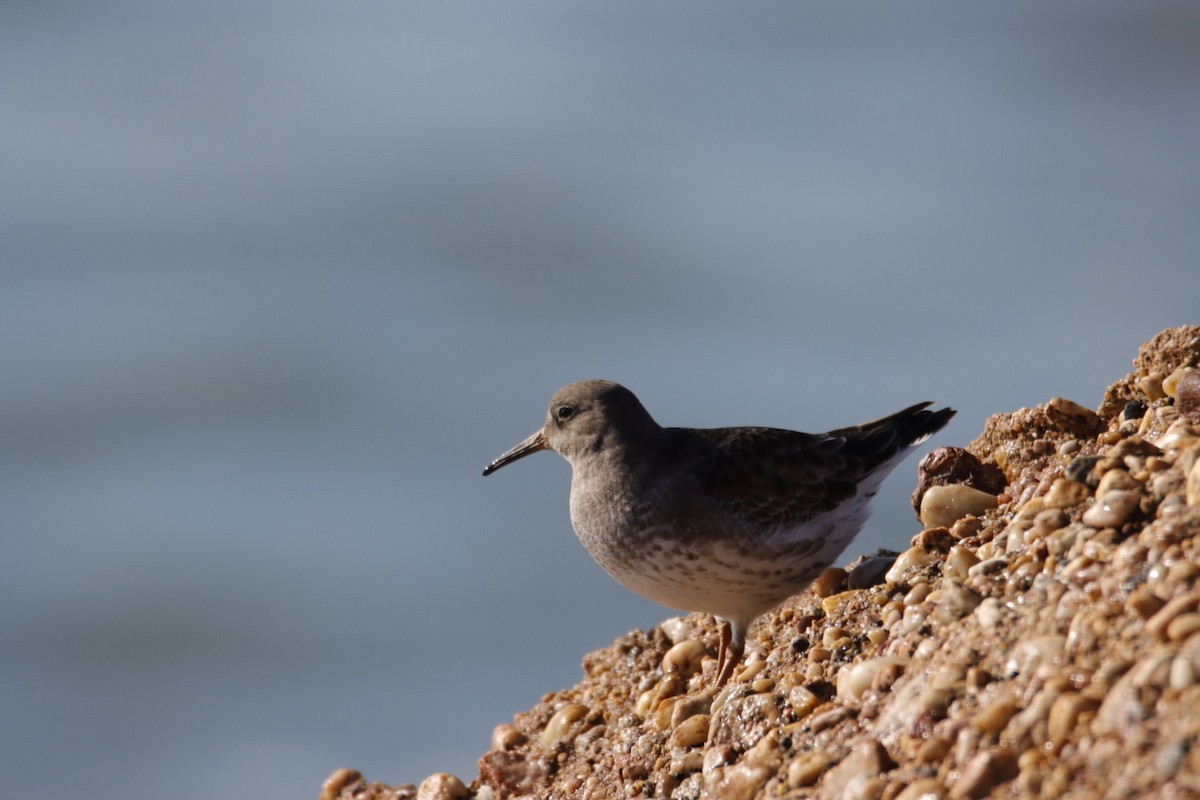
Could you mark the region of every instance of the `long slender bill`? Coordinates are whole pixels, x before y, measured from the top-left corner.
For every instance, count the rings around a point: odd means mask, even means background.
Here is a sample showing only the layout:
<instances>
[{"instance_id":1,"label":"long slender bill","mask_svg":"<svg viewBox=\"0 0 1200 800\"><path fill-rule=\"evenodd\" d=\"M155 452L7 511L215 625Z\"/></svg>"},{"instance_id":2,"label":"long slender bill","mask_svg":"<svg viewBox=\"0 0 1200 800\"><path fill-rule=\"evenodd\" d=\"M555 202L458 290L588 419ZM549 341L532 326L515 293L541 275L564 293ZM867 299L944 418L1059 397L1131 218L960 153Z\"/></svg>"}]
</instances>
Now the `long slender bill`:
<instances>
[{"instance_id":1,"label":"long slender bill","mask_svg":"<svg viewBox=\"0 0 1200 800\"><path fill-rule=\"evenodd\" d=\"M532 435L490 463L482 472L485 477L507 464L538 451L547 449L549 445L544 434L544 430L539 430Z\"/></svg>"}]
</instances>

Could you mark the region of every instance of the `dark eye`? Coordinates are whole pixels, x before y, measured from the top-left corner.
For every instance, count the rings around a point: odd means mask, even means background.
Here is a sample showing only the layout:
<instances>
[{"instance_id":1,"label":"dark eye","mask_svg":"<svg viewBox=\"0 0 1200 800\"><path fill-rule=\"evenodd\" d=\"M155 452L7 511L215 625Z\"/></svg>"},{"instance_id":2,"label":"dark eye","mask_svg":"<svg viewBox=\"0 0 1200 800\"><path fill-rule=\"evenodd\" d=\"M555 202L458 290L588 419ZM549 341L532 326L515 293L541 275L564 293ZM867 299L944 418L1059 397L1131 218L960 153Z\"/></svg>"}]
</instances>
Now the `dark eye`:
<instances>
[{"instance_id":1,"label":"dark eye","mask_svg":"<svg viewBox=\"0 0 1200 800\"><path fill-rule=\"evenodd\" d=\"M575 413L575 408L568 405L562 405L557 408L556 413L557 419L564 422L572 418Z\"/></svg>"}]
</instances>

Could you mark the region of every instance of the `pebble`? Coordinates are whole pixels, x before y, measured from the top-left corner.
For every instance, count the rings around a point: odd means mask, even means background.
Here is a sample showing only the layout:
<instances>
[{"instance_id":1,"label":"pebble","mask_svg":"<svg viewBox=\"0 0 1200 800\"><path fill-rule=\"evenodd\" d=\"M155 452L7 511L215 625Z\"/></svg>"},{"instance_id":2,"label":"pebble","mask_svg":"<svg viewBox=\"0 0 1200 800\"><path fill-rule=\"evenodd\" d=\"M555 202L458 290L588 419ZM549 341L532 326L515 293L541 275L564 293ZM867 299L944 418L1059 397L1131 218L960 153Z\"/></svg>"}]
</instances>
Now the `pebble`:
<instances>
[{"instance_id":1,"label":"pebble","mask_svg":"<svg viewBox=\"0 0 1200 800\"><path fill-rule=\"evenodd\" d=\"M674 703L672 707L670 722L671 727L676 727L689 718L698 715L708 714L711 710L713 700L716 694L716 687L711 687L699 693L683 697Z\"/></svg>"},{"instance_id":2,"label":"pebble","mask_svg":"<svg viewBox=\"0 0 1200 800\"><path fill-rule=\"evenodd\" d=\"M1168 685L1175 690L1181 692L1190 687L1196 683L1196 674L1194 666L1191 660L1183 656L1177 656L1171 662L1168 677Z\"/></svg>"},{"instance_id":3,"label":"pebble","mask_svg":"<svg viewBox=\"0 0 1200 800\"><path fill-rule=\"evenodd\" d=\"M1181 614L1195 610L1200 602L1200 594L1194 591L1183 595L1178 595L1167 602L1163 607L1147 620L1145 628L1147 634L1160 640L1168 639L1168 629L1171 622Z\"/></svg>"},{"instance_id":4,"label":"pebble","mask_svg":"<svg viewBox=\"0 0 1200 800\"><path fill-rule=\"evenodd\" d=\"M951 703L956 699L958 692L955 687L943 686L926 686L918 696L917 707L921 714L930 714L940 717L944 716Z\"/></svg>"},{"instance_id":5,"label":"pebble","mask_svg":"<svg viewBox=\"0 0 1200 800\"><path fill-rule=\"evenodd\" d=\"M320 800L335 800L344 788L362 780L362 774L356 770L343 768L335 771L324 781L320 795Z\"/></svg>"},{"instance_id":6,"label":"pebble","mask_svg":"<svg viewBox=\"0 0 1200 800\"><path fill-rule=\"evenodd\" d=\"M1073 435L1081 437L1094 435L1104 428L1104 423L1096 413L1079 404L1061 397L1054 397L1046 405L1044 410L1047 420L1058 429Z\"/></svg>"},{"instance_id":7,"label":"pebble","mask_svg":"<svg viewBox=\"0 0 1200 800\"><path fill-rule=\"evenodd\" d=\"M1171 620L1166 627L1166 635L1169 640L1175 642L1184 641L1200 631L1200 613L1192 612L1182 614Z\"/></svg>"},{"instance_id":8,"label":"pebble","mask_svg":"<svg viewBox=\"0 0 1200 800\"><path fill-rule=\"evenodd\" d=\"M1132 400L1127 402L1122 412L1122 420L1128 420L1141 419L1145 414L1148 408L1147 404L1139 400Z\"/></svg>"},{"instance_id":9,"label":"pebble","mask_svg":"<svg viewBox=\"0 0 1200 800\"><path fill-rule=\"evenodd\" d=\"M719 768L732 763L737 759L738 755L737 751L732 746L725 744L719 744L705 750L702 763L702 772L708 774Z\"/></svg>"},{"instance_id":10,"label":"pebble","mask_svg":"<svg viewBox=\"0 0 1200 800\"><path fill-rule=\"evenodd\" d=\"M1095 491L1095 496L1100 499L1112 491L1121 490L1137 490L1141 489L1141 484L1131 476L1128 471L1121 469L1112 469L1105 473L1101 479Z\"/></svg>"},{"instance_id":11,"label":"pebble","mask_svg":"<svg viewBox=\"0 0 1200 800\"><path fill-rule=\"evenodd\" d=\"M857 597L858 592L854 591L844 591L821 599L822 608L826 616L832 616L845 604Z\"/></svg>"},{"instance_id":12,"label":"pebble","mask_svg":"<svg viewBox=\"0 0 1200 800\"><path fill-rule=\"evenodd\" d=\"M970 515L978 516L998 505L996 496L962 484L929 487L921 500L919 518L927 528L948 527L960 518Z\"/></svg>"},{"instance_id":13,"label":"pebble","mask_svg":"<svg viewBox=\"0 0 1200 800\"><path fill-rule=\"evenodd\" d=\"M1119 528L1125 523L1140 503L1140 495L1135 491L1115 490L1096 500L1094 504L1085 511L1082 518L1084 524L1097 528Z\"/></svg>"},{"instance_id":14,"label":"pebble","mask_svg":"<svg viewBox=\"0 0 1200 800\"><path fill-rule=\"evenodd\" d=\"M1200 370L1193 369L1179 378L1176 385L1175 406L1181 415L1193 422L1200 423Z\"/></svg>"},{"instance_id":15,"label":"pebble","mask_svg":"<svg viewBox=\"0 0 1200 800\"><path fill-rule=\"evenodd\" d=\"M1193 747L1192 739L1180 739L1164 744L1155 759L1155 767L1163 781L1173 779L1182 766L1187 756Z\"/></svg>"},{"instance_id":16,"label":"pebble","mask_svg":"<svg viewBox=\"0 0 1200 800\"><path fill-rule=\"evenodd\" d=\"M1004 618L1003 609L998 599L994 597L988 597L983 599L979 606L975 610L976 615L981 625L986 629L993 630L997 628Z\"/></svg>"},{"instance_id":17,"label":"pebble","mask_svg":"<svg viewBox=\"0 0 1200 800\"><path fill-rule=\"evenodd\" d=\"M969 723L983 734L997 733L1004 729L1015 714L1019 711L1019 707L1010 701L998 701L991 704L973 716Z\"/></svg>"},{"instance_id":18,"label":"pebble","mask_svg":"<svg viewBox=\"0 0 1200 800\"><path fill-rule=\"evenodd\" d=\"M1162 378L1158 375L1148 375L1138 379L1137 384L1138 388L1149 400L1154 401L1166 397L1162 387Z\"/></svg>"},{"instance_id":19,"label":"pebble","mask_svg":"<svg viewBox=\"0 0 1200 800\"><path fill-rule=\"evenodd\" d=\"M928 610L921 604L906 607L899 622L900 632L905 633L909 633L916 630L925 623L928 616Z\"/></svg>"},{"instance_id":20,"label":"pebble","mask_svg":"<svg viewBox=\"0 0 1200 800\"><path fill-rule=\"evenodd\" d=\"M731 699L713 713L710 731L713 741L726 742L744 742L757 741L778 725L781 717L779 698L772 693L750 695Z\"/></svg>"},{"instance_id":21,"label":"pebble","mask_svg":"<svg viewBox=\"0 0 1200 800\"><path fill-rule=\"evenodd\" d=\"M924 778L912 782L896 795L894 800L943 800L946 796L946 788L935 778Z\"/></svg>"},{"instance_id":22,"label":"pebble","mask_svg":"<svg viewBox=\"0 0 1200 800\"><path fill-rule=\"evenodd\" d=\"M692 637L693 633L693 627L686 617L672 617L660 623L660 627L664 633L673 644L678 644Z\"/></svg>"},{"instance_id":23,"label":"pebble","mask_svg":"<svg viewBox=\"0 0 1200 800\"><path fill-rule=\"evenodd\" d=\"M1003 471L995 464L982 462L968 450L959 447L945 446L937 448L922 458L918 465L918 485L912 496L912 505L919 518L921 503L926 491L934 485L963 484L996 495L1003 491L1007 482Z\"/></svg>"},{"instance_id":24,"label":"pebble","mask_svg":"<svg viewBox=\"0 0 1200 800\"><path fill-rule=\"evenodd\" d=\"M949 754L952 747L950 739L944 735L935 734L921 743L914 757L917 764L931 764L945 761Z\"/></svg>"},{"instance_id":25,"label":"pebble","mask_svg":"<svg viewBox=\"0 0 1200 800\"><path fill-rule=\"evenodd\" d=\"M1163 390L1168 397L1177 398L1177 393L1180 382L1187 373L1191 372L1195 368L1185 365L1179 367L1164 379L1162 383Z\"/></svg>"},{"instance_id":26,"label":"pebble","mask_svg":"<svg viewBox=\"0 0 1200 800\"><path fill-rule=\"evenodd\" d=\"M846 638L846 634L845 630L837 626L829 626L823 631L822 638L822 642L826 647L835 648L842 639Z\"/></svg>"},{"instance_id":27,"label":"pebble","mask_svg":"<svg viewBox=\"0 0 1200 800\"><path fill-rule=\"evenodd\" d=\"M938 649L939 643L936 639L930 638L922 640L913 653L914 658L920 660L928 660Z\"/></svg>"},{"instance_id":28,"label":"pebble","mask_svg":"<svg viewBox=\"0 0 1200 800\"><path fill-rule=\"evenodd\" d=\"M1068 479L1094 489L1098 484L1099 479L1095 473L1096 466L1102 459L1098 456L1081 456L1073 459L1064 470L1064 475Z\"/></svg>"},{"instance_id":29,"label":"pebble","mask_svg":"<svg viewBox=\"0 0 1200 800\"><path fill-rule=\"evenodd\" d=\"M826 598L842 591L845 586L848 573L845 569L838 567L829 567L822 572L812 584L812 591L818 598Z\"/></svg>"},{"instance_id":30,"label":"pebble","mask_svg":"<svg viewBox=\"0 0 1200 800\"><path fill-rule=\"evenodd\" d=\"M1152 483L1151 487L1155 497L1160 501L1170 494L1183 488L1185 484L1185 477L1174 471L1170 471L1156 475Z\"/></svg>"},{"instance_id":31,"label":"pebble","mask_svg":"<svg viewBox=\"0 0 1200 800\"><path fill-rule=\"evenodd\" d=\"M1051 707L1047 723L1047 734L1051 743L1055 749L1060 748L1079 723L1081 715L1093 712L1099 707L1099 700L1074 692L1069 692L1061 695L1056 699Z\"/></svg>"},{"instance_id":32,"label":"pebble","mask_svg":"<svg viewBox=\"0 0 1200 800\"><path fill-rule=\"evenodd\" d=\"M771 731L757 741L754 745L745 755L744 760L749 763L758 764L776 764L781 750L780 737L778 731Z\"/></svg>"},{"instance_id":33,"label":"pebble","mask_svg":"<svg viewBox=\"0 0 1200 800\"><path fill-rule=\"evenodd\" d=\"M868 789L868 782L878 779L879 775L889 769L892 763L884 747L875 739L865 739L856 744L850 754L826 773L821 783L821 796L851 799L879 796ZM882 790L882 782L878 788Z\"/></svg>"},{"instance_id":34,"label":"pebble","mask_svg":"<svg viewBox=\"0 0 1200 800\"><path fill-rule=\"evenodd\" d=\"M981 597L972 590L959 582L947 579L933 613L933 617L938 621L944 623L954 622L972 612L981 603Z\"/></svg>"},{"instance_id":35,"label":"pebble","mask_svg":"<svg viewBox=\"0 0 1200 800\"><path fill-rule=\"evenodd\" d=\"M815 715L809 722L809 730L815 734L830 728L855 715L855 710L848 707L841 706Z\"/></svg>"},{"instance_id":36,"label":"pebble","mask_svg":"<svg viewBox=\"0 0 1200 800\"><path fill-rule=\"evenodd\" d=\"M706 649L701 641L694 639L687 639L672 646L663 657L662 666L663 672L667 674L679 674L686 678L700 672L702 659L706 654Z\"/></svg>"},{"instance_id":37,"label":"pebble","mask_svg":"<svg viewBox=\"0 0 1200 800\"><path fill-rule=\"evenodd\" d=\"M1169 679L1170 663L1173 659L1169 651L1161 650L1149 654L1131 670L1134 688L1160 688L1166 685Z\"/></svg>"},{"instance_id":38,"label":"pebble","mask_svg":"<svg viewBox=\"0 0 1200 800\"><path fill-rule=\"evenodd\" d=\"M1180 417L1170 424L1162 435L1156 440L1155 444L1164 451L1177 450L1191 444L1193 440L1197 438L1198 434L1197 428L1188 419Z\"/></svg>"},{"instance_id":39,"label":"pebble","mask_svg":"<svg viewBox=\"0 0 1200 800\"><path fill-rule=\"evenodd\" d=\"M964 678L969 688L978 689L985 687L996 679L988 670L977 666L969 667Z\"/></svg>"},{"instance_id":40,"label":"pebble","mask_svg":"<svg viewBox=\"0 0 1200 800\"><path fill-rule=\"evenodd\" d=\"M579 704L567 704L560 709L551 717L543 731L540 740L542 747L549 749L554 749L561 744L569 742L571 729L575 722L583 718L588 712L587 707Z\"/></svg>"},{"instance_id":41,"label":"pebble","mask_svg":"<svg viewBox=\"0 0 1200 800\"><path fill-rule=\"evenodd\" d=\"M978 580L1006 572L1008 568L1009 563L1007 559L999 557L992 557L971 566L967 572L968 577L974 579Z\"/></svg>"},{"instance_id":42,"label":"pebble","mask_svg":"<svg viewBox=\"0 0 1200 800\"><path fill-rule=\"evenodd\" d=\"M677 778L701 771L703 766L703 759L704 753L697 751L692 751L682 754L673 756L668 766L667 771L669 775Z\"/></svg>"},{"instance_id":43,"label":"pebble","mask_svg":"<svg viewBox=\"0 0 1200 800\"><path fill-rule=\"evenodd\" d=\"M895 584L903 583L907 573L914 571L933 563L937 560L937 555L923 547L917 546L906 550L898 556L895 562L885 575L887 582Z\"/></svg>"},{"instance_id":44,"label":"pebble","mask_svg":"<svg viewBox=\"0 0 1200 800\"><path fill-rule=\"evenodd\" d=\"M1142 586L1130 593L1127 601L1129 606L1143 619L1149 619L1164 606L1165 602L1146 587Z\"/></svg>"},{"instance_id":45,"label":"pebble","mask_svg":"<svg viewBox=\"0 0 1200 800\"><path fill-rule=\"evenodd\" d=\"M1069 516L1061 508L1047 508L1037 513L1034 518L1032 526L1023 535L1024 543L1031 544L1042 539L1069 523Z\"/></svg>"},{"instance_id":46,"label":"pebble","mask_svg":"<svg viewBox=\"0 0 1200 800\"><path fill-rule=\"evenodd\" d=\"M755 652L751 656L749 660L741 671L738 672L734 680L739 683L748 683L754 680L767 666L766 662L759 653Z\"/></svg>"},{"instance_id":47,"label":"pebble","mask_svg":"<svg viewBox=\"0 0 1200 800\"><path fill-rule=\"evenodd\" d=\"M702 744L707 740L711 719L708 714L696 714L685 719L674 729L670 737L671 745L678 748L689 748Z\"/></svg>"},{"instance_id":48,"label":"pebble","mask_svg":"<svg viewBox=\"0 0 1200 800\"><path fill-rule=\"evenodd\" d=\"M810 661L817 662L823 662L829 660L832 656L832 651L826 647L819 645L811 648L808 655Z\"/></svg>"},{"instance_id":49,"label":"pebble","mask_svg":"<svg viewBox=\"0 0 1200 800\"><path fill-rule=\"evenodd\" d=\"M836 685L838 700L844 703L855 704L861 701L862 697L873 684L880 672L886 668L902 668L907 665L908 659L892 656L882 656L859 662L843 668L838 673Z\"/></svg>"},{"instance_id":50,"label":"pebble","mask_svg":"<svg viewBox=\"0 0 1200 800\"><path fill-rule=\"evenodd\" d=\"M851 570L847 578L847 585L850 590L861 590L870 588L884 582L886 574L896 560L896 556L876 556L865 559Z\"/></svg>"},{"instance_id":51,"label":"pebble","mask_svg":"<svg viewBox=\"0 0 1200 800\"><path fill-rule=\"evenodd\" d=\"M469 797L469 791L460 779L453 775L446 773L434 773L421 782L417 792L417 800L462 800Z\"/></svg>"},{"instance_id":52,"label":"pebble","mask_svg":"<svg viewBox=\"0 0 1200 800\"><path fill-rule=\"evenodd\" d=\"M514 725L507 723L503 723L494 728L491 739L491 746L493 750L507 752L528 740L527 737L518 729Z\"/></svg>"},{"instance_id":53,"label":"pebble","mask_svg":"<svg viewBox=\"0 0 1200 800\"><path fill-rule=\"evenodd\" d=\"M809 752L795 759L789 764L787 772L787 782L790 788L799 788L814 785L829 765L830 761L829 757L819 752Z\"/></svg>"},{"instance_id":54,"label":"pebble","mask_svg":"<svg viewBox=\"0 0 1200 800\"><path fill-rule=\"evenodd\" d=\"M966 580L969 569L980 562L980 558L968 548L961 546L955 546L950 549L943 566L943 574L949 578L961 581Z\"/></svg>"},{"instance_id":55,"label":"pebble","mask_svg":"<svg viewBox=\"0 0 1200 800\"><path fill-rule=\"evenodd\" d=\"M821 701L817 695L804 686L796 686L788 692L787 701L796 717L801 718L807 715L820 705Z\"/></svg>"},{"instance_id":56,"label":"pebble","mask_svg":"<svg viewBox=\"0 0 1200 800\"><path fill-rule=\"evenodd\" d=\"M654 710L651 725L654 730L659 731L666 731L671 729L674 716L674 711L676 704L683 698L677 696L665 699L658 703Z\"/></svg>"},{"instance_id":57,"label":"pebble","mask_svg":"<svg viewBox=\"0 0 1200 800\"><path fill-rule=\"evenodd\" d=\"M1088 487L1082 483L1068 478L1057 478L1043 499L1046 507L1054 509L1061 509L1072 508L1081 504L1089 497Z\"/></svg>"},{"instance_id":58,"label":"pebble","mask_svg":"<svg viewBox=\"0 0 1200 800\"><path fill-rule=\"evenodd\" d=\"M1194 508L1200 507L1200 459L1198 459L1191 468L1186 481L1186 492L1185 496L1187 506Z\"/></svg>"},{"instance_id":59,"label":"pebble","mask_svg":"<svg viewBox=\"0 0 1200 800\"><path fill-rule=\"evenodd\" d=\"M1004 668L1008 676L1028 675L1033 676L1044 665L1055 665L1060 662L1066 646L1066 637L1059 635L1047 635L1023 640L1014 649Z\"/></svg>"},{"instance_id":60,"label":"pebble","mask_svg":"<svg viewBox=\"0 0 1200 800\"><path fill-rule=\"evenodd\" d=\"M755 797L766 782L775 774L771 766L745 763L738 763L712 772L705 781L706 795L724 800L750 800Z\"/></svg>"},{"instance_id":61,"label":"pebble","mask_svg":"<svg viewBox=\"0 0 1200 800\"><path fill-rule=\"evenodd\" d=\"M1200 577L1200 566L1192 561L1184 560L1180 560L1171 565L1168 572L1168 577L1172 580L1178 583L1191 583L1196 577Z\"/></svg>"},{"instance_id":62,"label":"pebble","mask_svg":"<svg viewBox=\"0 0 1200 800\"><path fill-rule=\"evenodd\" d=\"M902 602L906 606L916 605L924 601L930 593L931 589L930 585L924 581L917 581L905 595Z\"/></svg>"},{"instance_id":63,"label":"pebble","mask_svg":"<svg viewBox=\"0 0 1200 800\"><path fill-rule=\"evenodd\" d=\"M944 527L924 528L910 540L910 547L918 547L934 553L948 553L950 548L958 542L958 537L951 533L951 529Z\"/></svg>"},{"instance_id":64,"label":"pebble","mask_svg":"<svg viewBox=\"0 0 1200 800\"><path fill-rule=\"evenodd\" d=\"M987 796L995 786L1013 778L1017 773L1017 756L1011 749L998 747L979 752L963 769L961 775L951 788L949 794L949 800L970 800Z\"/></svg>"}]
</instances>

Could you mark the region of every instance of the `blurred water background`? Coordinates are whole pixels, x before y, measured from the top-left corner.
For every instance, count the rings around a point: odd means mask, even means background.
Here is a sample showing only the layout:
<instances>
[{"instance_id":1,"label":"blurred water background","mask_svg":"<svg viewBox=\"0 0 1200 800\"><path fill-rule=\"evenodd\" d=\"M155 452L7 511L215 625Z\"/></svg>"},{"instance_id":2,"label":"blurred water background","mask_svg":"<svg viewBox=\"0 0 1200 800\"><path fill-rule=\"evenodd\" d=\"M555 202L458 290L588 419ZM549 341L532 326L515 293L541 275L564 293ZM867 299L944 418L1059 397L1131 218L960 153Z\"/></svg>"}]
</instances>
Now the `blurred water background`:
<instances>
[{"instance_id":1,"label":"blurred water background","mask_svg":"<svg viewBox=\"0 0 1200 800\"><path fill-rule=\"evenodd\" d=\"M957 406L960 417L930 445L969 442L988 414L1065 396L1093 407L1146 339L1167 326L1200 320L1200 5L1193 3L932 3L358 2L116 0L0 4L0 375L0 768L8 797L312 797L332 769L348 765L395 784L447 769L469 781L494 725L579 678L582 655L671 614L624 591L589 560L568 527L566 463L544 454L482 480L482 465L539 426L550 392L575 378L610 377L630 385L662 423L695 426L758 424L817 430L869 419L925 398ZM916 457L890 480L867 530L845 556L904 543L919 529L908 508Z\"/></svg>"}]
</instances>

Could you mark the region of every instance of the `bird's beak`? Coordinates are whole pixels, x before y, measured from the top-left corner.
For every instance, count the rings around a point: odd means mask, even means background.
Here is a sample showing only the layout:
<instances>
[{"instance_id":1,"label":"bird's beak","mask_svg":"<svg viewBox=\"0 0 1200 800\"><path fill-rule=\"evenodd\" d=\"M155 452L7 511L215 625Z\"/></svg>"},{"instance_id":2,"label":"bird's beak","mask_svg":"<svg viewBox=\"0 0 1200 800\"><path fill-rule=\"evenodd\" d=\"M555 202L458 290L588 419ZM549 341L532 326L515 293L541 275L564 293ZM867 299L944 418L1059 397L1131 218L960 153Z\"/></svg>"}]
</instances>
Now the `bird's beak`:
<instances>
[{"instance_id":1,"label":"bird's beak","mask_svg":"<svg viewBox=\"0 0 1200 800\"><path fill-rule=\"evenodd\" d=\"M535 452L549 448L549 444L545 436L544 429L541 429L520 443L497 458L484 469L482 475L487 476L505 465Z\"/></svg>"}]
</instances>

